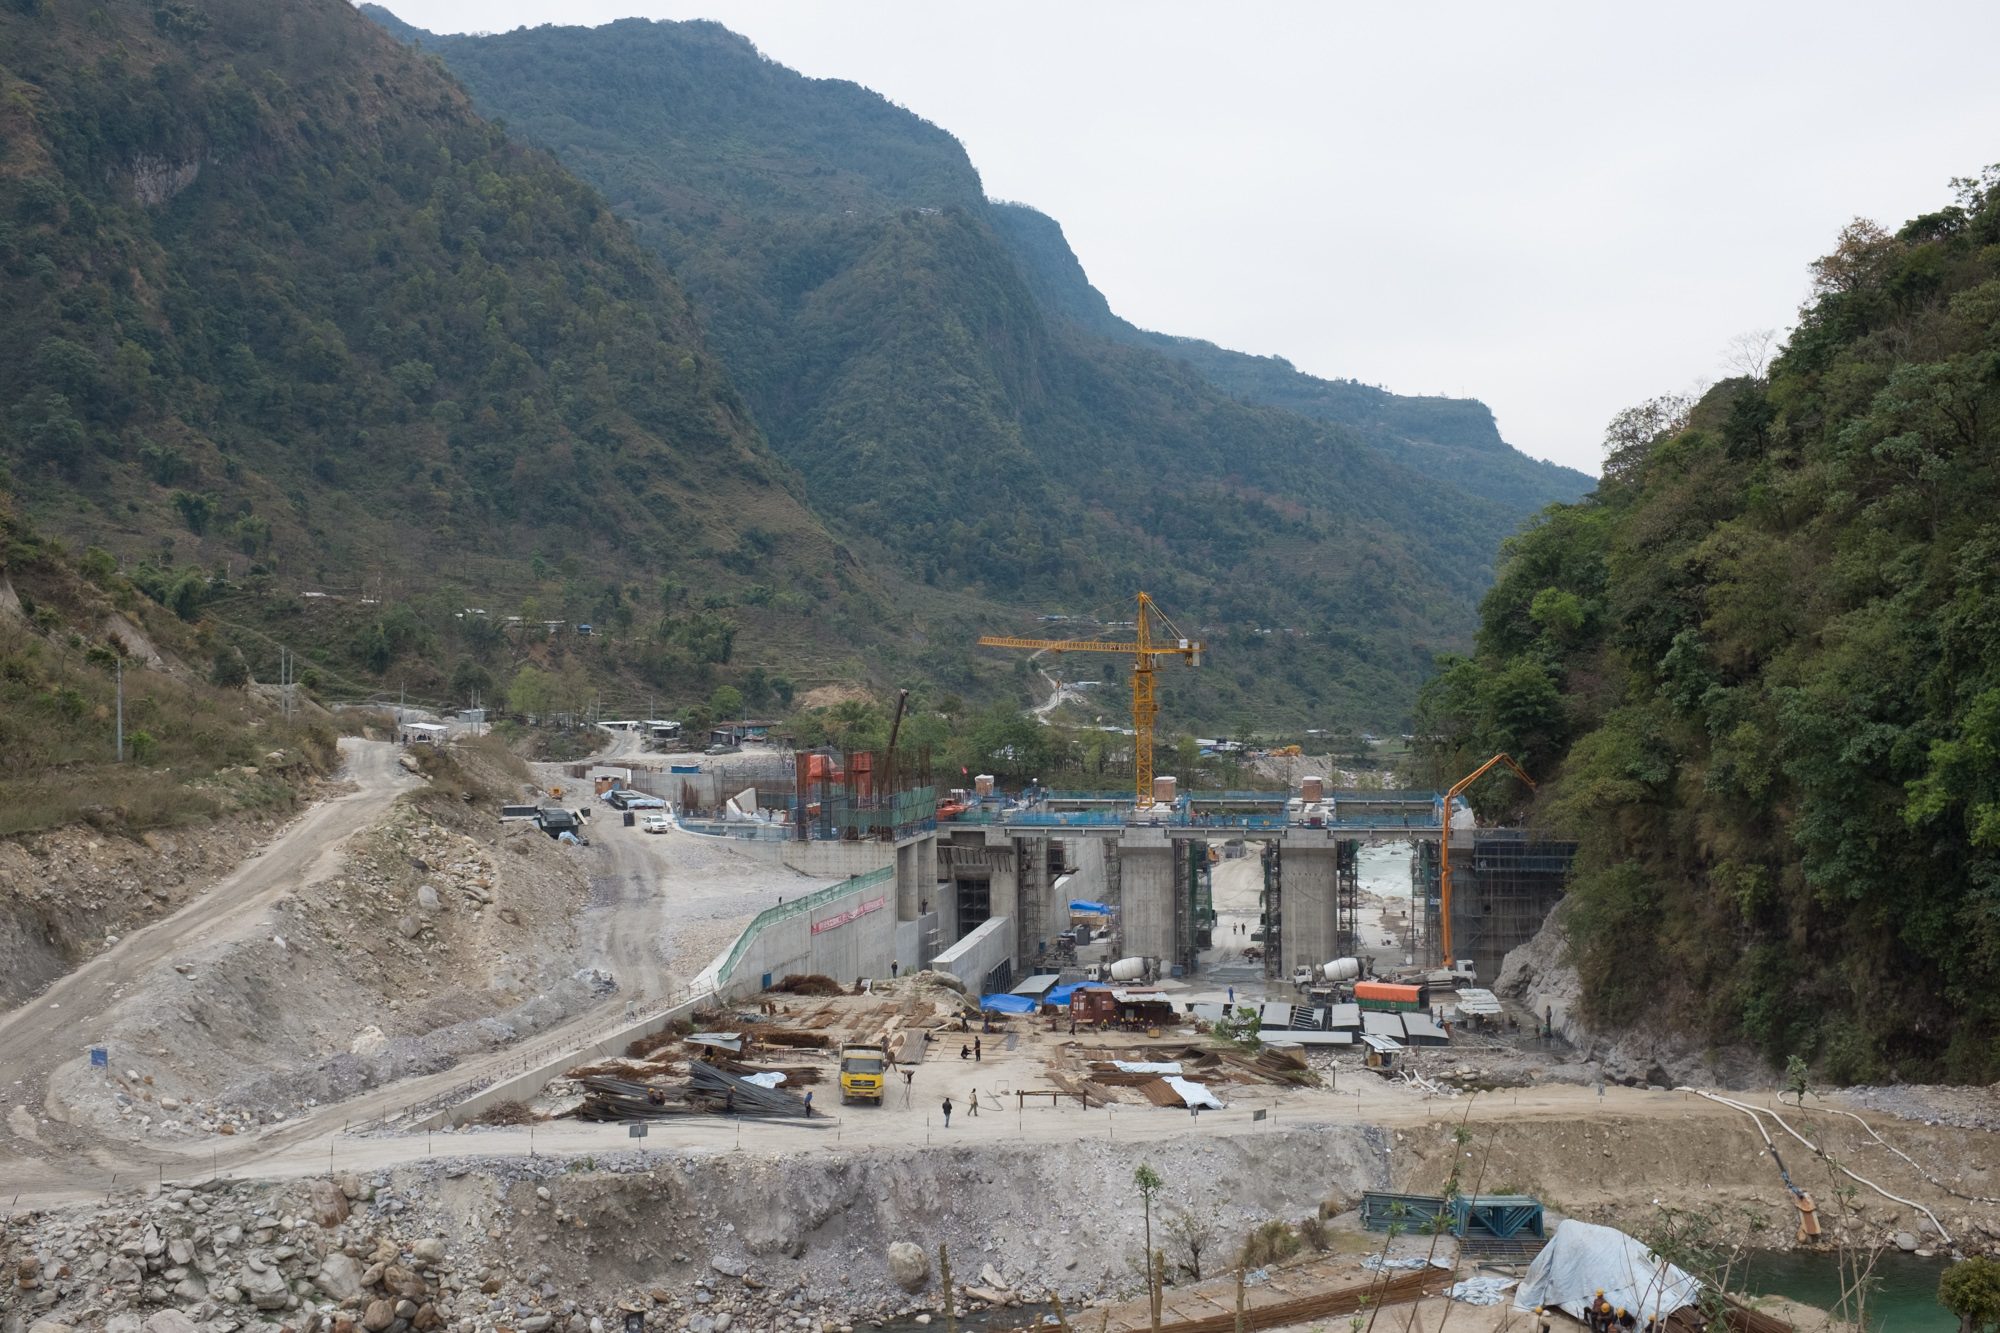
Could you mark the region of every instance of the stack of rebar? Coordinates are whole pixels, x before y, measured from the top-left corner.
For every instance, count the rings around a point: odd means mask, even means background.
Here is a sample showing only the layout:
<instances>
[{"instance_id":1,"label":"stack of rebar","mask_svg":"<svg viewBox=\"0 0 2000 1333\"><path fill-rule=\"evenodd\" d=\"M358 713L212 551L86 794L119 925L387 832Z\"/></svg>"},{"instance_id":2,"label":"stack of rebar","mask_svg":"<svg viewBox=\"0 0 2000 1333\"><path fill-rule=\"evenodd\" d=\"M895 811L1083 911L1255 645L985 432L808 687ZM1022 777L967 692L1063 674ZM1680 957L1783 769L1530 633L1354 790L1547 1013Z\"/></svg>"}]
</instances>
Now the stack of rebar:
<instances>
[{"instance_id":1,"label":"stack of rebar","mask_svg":"<svg viewBox=\"0 0 2000 1333\"><path fill-rule=\"evenodd\" d=\"M577 1080L584 1091L583 1100L573 1113L578 1119L618 1122L691 1114L694 1109L676 1100L678 1090L640 1083L609 1075L590 1075Z\"/></svg>"},{"instance_id":2,"label":"stack of rebar","mask_svg":"<svg viewBox=\"0 0 2000 1333\"><path fill-rule=\"evenodd\" d=\"M689 1061L690 1080L686 1094L687 1104L700 1110L760 1118L779 1117L805 1118L809 1110L802 1099L777 1088L766 1088L698 1061Z\"/></svg>"},{"instance_id":3,"label":"stack of rebar","mask_svg":"<svg viewBox=\"0 0 2000 1333\"><path fill-rule=\"evenodd\" d=\"M573 1114L580 1119L617 1122L698 1114L730 1114L754 1118L804 1118L809 1114L804 1100L780 1089L764 1087L699 1061L688 1062L689 1082L676 1086L642 1083L610 1075L588 1075L577 1080L585 1095Z\"/></svg>"}]
</instances>

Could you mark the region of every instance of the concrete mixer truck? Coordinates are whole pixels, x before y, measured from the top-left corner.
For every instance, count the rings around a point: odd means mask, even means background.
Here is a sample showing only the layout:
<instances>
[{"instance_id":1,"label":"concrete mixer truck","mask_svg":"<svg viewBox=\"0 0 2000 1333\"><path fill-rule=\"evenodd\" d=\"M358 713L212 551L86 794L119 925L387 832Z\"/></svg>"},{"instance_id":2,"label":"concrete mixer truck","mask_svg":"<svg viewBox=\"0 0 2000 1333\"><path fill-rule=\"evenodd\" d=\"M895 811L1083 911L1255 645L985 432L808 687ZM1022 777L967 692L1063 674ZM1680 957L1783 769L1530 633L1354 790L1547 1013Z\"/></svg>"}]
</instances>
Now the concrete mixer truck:
<instances>
[{"instance_id":1,"label":"concrete mixer truck","mask_svg":"<svg viewBox=\"0 0 2000 1333\"><path fill-rule=\"evenodd\" d=\"M1338 1002L1344 997L1343 992L1362 976L1362 965L1356 957L1342 957L1315 967L1301 965L1295 969L1292 980L1296 989L1310 997L1310 1002L1316 1005Z\"/></svg>"},{"instance_id":2,"label":"concrete mixer truck","mask_svg":"<svg viewBox=\"0 0 2000 1333\"><path fill-rule=\"evenodd\" d=\"M1134 956L1103 963L1092 964L1086 969L1088 981L1128 983L1150 981L1158 977L1158 959Z\"/></svg>"}]
</instances>

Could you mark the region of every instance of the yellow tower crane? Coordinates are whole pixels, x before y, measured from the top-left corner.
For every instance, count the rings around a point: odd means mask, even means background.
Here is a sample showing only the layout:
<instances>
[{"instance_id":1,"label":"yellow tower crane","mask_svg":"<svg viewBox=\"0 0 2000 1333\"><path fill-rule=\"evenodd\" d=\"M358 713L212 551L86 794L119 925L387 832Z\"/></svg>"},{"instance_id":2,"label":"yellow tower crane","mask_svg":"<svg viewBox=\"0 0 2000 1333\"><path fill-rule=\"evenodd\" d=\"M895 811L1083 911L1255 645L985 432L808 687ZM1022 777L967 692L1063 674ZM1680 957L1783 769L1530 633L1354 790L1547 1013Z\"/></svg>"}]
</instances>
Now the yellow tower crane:
<instances>
[{"instance_id":1,"label":"yellow tower crane","mask_svg":"<svg viewBox=\"0 0 2000 1333\"><path fill-rule=\"evenodd\" d=\"M978 645L1052 652L1091 652L1128 654L1135 658L1132 670L1132 716L1135 739L1135 795L1138 806L1152 804L1154 771L1154 728L1158 710L1155 695L1156 658L1178 656L1193 666L1199 666L1205 645L1186 636L1158 608L1148 594L1142 591L1137 597L1136 641L1130 642L1083 640L1052 640L999 636L982 636ZM1155 622L1165 633L1156 633Z\"/></svg>"}]
</instances>

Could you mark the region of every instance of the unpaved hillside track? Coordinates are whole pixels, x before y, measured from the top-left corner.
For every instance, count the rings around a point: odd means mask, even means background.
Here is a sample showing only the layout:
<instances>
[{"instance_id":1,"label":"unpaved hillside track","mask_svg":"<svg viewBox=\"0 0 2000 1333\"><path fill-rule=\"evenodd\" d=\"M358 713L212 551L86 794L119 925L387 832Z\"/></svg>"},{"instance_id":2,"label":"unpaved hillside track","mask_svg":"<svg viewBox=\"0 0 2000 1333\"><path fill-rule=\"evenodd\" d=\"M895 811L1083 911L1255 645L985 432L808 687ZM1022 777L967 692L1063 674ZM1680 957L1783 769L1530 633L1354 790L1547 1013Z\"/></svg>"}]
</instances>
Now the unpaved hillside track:
<instances>
[{"instance_id":1,"label":"unpaved hillside track","mask_svg":"<svg viewBox=\"0 0 2000 1333\"><path fill-rule=\"evenodd\" d=\"M337 862L339 847L348 837L378 820L400 794L420 781L400 767L393 743L342 739L343 771L353 790L313 806L238 869L174 915L136 931L48 988L41 996L0 1017L0 1076L6 1099L6 1119L0 1126L0 1179L13 1179L22 1142L42 1151L66 1146L61 1122L39 1123L50 1073L63 1063L80 1057L96 1037L95 1028L139 976L163 965L194 945L214 942L255 928L262 911L283 894L326 875Z\"/></svg>"}]
</instances>

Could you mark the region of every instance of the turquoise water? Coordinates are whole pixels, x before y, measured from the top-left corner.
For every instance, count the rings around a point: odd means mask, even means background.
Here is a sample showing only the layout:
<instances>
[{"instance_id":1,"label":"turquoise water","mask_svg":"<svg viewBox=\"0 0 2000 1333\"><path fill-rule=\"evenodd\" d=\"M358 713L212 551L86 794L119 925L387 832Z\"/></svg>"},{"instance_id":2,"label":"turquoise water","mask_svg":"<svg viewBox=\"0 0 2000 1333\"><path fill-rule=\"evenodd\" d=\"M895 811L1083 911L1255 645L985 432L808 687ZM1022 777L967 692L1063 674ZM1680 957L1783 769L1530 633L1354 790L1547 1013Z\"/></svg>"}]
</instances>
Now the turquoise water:
<instances>
[{"instance_id":1,"label":"turquoise water","mask_svg":"<svg viewBox=\"0 0 2000 1333\"><path fill-rule=\"evenodd\" d=\"M1897 1333L1956 1333L1958 1322L1936 1302L1938 1283L1949 1262L1943 1259L1923 1259L1894 1250L1881 1254L1873 1270L1874 1283L1867 1300L1869 1328ZM1779 1295L1831 1311L1836 1305L1843 1285L1837 1256L1832 1252L1778 1251L1753 1254L1738 1288L1760 1295Z\"/></svg>"}]
</instances>

